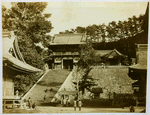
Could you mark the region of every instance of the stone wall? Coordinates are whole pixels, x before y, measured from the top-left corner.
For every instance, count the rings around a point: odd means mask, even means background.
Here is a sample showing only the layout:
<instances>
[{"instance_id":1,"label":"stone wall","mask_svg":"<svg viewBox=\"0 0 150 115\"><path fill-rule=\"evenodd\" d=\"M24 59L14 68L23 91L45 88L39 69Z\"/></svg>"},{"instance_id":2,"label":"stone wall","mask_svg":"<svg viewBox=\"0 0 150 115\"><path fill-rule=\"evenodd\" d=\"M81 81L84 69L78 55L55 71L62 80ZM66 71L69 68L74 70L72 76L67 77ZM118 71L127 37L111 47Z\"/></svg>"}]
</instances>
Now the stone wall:
<instances>
[{"instance_id":1,"label":"stone wall","mask_svg":"<svg viewBox=\"0 0 150 115\"><path fill-rule=\"evenodd\" d=\"M130 78L129 79L128 72L128 68L117 68L113 67L115 68L106 68L92 69L90 73L88 74L90 75L95 79L97 80L95 81L98 85L95 87L101 87L103 91L104 92L100 94L100 98L110 98L108 97L112 95L108 95L111 94L115 93L128 94L132 94L133 92L132 85L135 81ZM72 71L67 78L61 87L58 92L61 91L65 91L63 90L70 91L75 91L75 85L71 82L76 80L74 71ZM90 92L86 90L84 96L83 94L83 98L88 99L90 99L91 92ZM54 97L60 100L61 98L58 93Z\"/></svg>"}]
</instances>

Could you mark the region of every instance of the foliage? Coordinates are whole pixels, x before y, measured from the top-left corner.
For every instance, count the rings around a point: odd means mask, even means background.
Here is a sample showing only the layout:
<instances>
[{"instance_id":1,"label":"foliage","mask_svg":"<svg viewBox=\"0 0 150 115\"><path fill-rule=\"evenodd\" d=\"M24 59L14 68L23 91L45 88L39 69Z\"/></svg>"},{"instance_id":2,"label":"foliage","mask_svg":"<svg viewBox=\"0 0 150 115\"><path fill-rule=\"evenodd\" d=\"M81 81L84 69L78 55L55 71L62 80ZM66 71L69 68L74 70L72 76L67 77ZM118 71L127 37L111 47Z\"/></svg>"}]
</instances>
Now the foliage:
<instances>
[{"instance_id":1,"label":"foliage","mask_svg":"<svg viewBox=\"0 0 150 115\"><path fill-rule=\"evenodd\" d=\"M91 65L93 65L97 63L97 62L101 60L100 57L99 58L96 54L96 52L93 48L91 43L89 42L86 43L88 44L80 45L79 56L80 54L80 60L78 62L78 67L82 69L89 69Z\"/></svg>"},{"instance_id":2,"label":"foliage","mask_svg":"<svg viewBox=\"0 0 150 115\"><path fill-rule=\"evenodd\" d=\"M135 99L133 94L114 94L114 97L112 102L112 106L115 107L128 107L132 105L136 106L134 105L136 105Z\"/></svg>"},{"instance_id":3,"label":"foliage","mask_svg":"<svg viewBox=\"0 0 150 115\"><path fill-rule=\"evenodd\" d=\"M84 94L86 88L88 91L90 91L90 89L92 86L96 86L98 84L95 83L95 79L91 78L93 77L88 75L90 72L92 68L88 68L90 69L86 69L84 74L81 79L81 81L79 83L79 90L83 92L81 93Z\"/></svg>"},{"instance_id":4,"label":"foliage","mask_svg":"<svg viewBox=\"0 0 150 115\"><path fill-rule=\"evenodd\" d=\"M20 47L20 50L26 62L31 65L37 68L44 69L43 67L44 63L43 58L42 60L42 55L41 54L37 52L37 50L36 46L31 47L27 47L24 46Z\"/></svg>"},{"instance_id":5,"label":"foliage","mask_svg":"<svg viewBox=\"0 0 150 115\"><path fill-rule=\"evenodd\" d=\"M38 73L38 75L33 74L31 75L18 75L15 77L14 78L14 82L15 88L14 86L14 91L18 91L17 90L19 91L19 95L21 95L27 92L34 83L39 79L42 74L43 73Z\"/></svg>"},{"instance_id":6,"label":"foliage","mask_svg":"<svg viewBox=\"0 0 150 115\"><path fill-rule=\"evenodd\" d=\"M95 64L96 63L100 60L100 57L97 57L96 54L95 50L92 48L92 44L89 42L86 43L88 44L80 45L80 48L79 52L80 58L77 65L77 69L78 77L80 77L79 84L79 90L81 90L84 95L85 89L90 90L91 87L96 85L93 78L92 77L88 75L92 68L91 69L91 65Z\"/></svg>"},{"instance_id":7,"label":"foliage","mask_svg":"<svg viewBox=\"0 0 150 115\"><path fill-rule=\"evenodd\" d=\"M49 62L47 61L52 60L51 53L52 55L52 50L48 49L46 50L45 50L41 53L43 53L42 56L43 54L43 59L45 62Z\"/></svg>"},{"instance_id":8,"label":"foliage","mask_svg":"<svg viewBox=\"0 0 150 115\"><path fill-rule=\"evenodd\" d=\"M86 27L77 26L76 29L66 30L64 31L66 32L60 32L60 34L71 33L77 32L78 33L86 33L92 43L107 42L117 41L121 39L125 39L125 38L134 36L138 33L142 31L141 27L143 23L144 17L144 15L139 15L139 17L136 17L135 15L129 18L127 19L129 20L115 22L115 21L110 22L108 25L103 24L95 25L97 24L90 25Z\"/></svg>"},{"instance_id":9,"label":"foliage","mask_svg":"<svg viewBox=\"0 0 150 115\"><path fill-rule=\"evenodd\" d=\"M42 69L42 67L44 63L42 59L41 51L39 51L43 49L41 49L34 44L41 42L44 46L47 46L46 41L50 39L50 36L46 34L49 33L51 31L52 27L52 26L51 22L47 20L51 15L52 14L44 14L42 13L46 7L47 5L47 3L43 2L14 2L16 3L11 3L12 7L10 9L6 9L3 5L2 12L3 10L2 21L3 19L2 24L3 29L7 29L14 32L18 39L19 45L20 50L23 55L24 58L27 63L35 67Z\"/></svg>"}]
</instances>

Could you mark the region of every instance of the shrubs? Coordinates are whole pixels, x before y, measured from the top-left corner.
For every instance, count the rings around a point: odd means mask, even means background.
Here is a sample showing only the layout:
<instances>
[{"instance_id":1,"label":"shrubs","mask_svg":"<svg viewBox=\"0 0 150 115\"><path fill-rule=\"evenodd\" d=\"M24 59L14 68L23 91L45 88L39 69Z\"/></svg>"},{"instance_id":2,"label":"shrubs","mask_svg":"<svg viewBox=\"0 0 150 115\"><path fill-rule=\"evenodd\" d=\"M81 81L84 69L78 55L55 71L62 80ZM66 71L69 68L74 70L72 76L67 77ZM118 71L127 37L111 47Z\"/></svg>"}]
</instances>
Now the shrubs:
<instances>
[{"instance_id":1,"label":"shrubs","mask_svg":"<svg viewBox=\"0 0 150 115\"><path fill-rule=\"evenodd\" d=\"M134 99L134 95L132 94L114 94L114 97L112 103L112 107L128 107L132 105L136 105L136 100Z\"/></svg>"},{"instance_id":2,"label":"shrubs","mask_svg":"<svg viewBox=\"0 0 150 115\"><path fill-rule=\"evenodd\" d=\"M43 75L43 71L41 71L41 72L37 74L25 75L19 75L15 76L14 81L14 85L15 85L14 89L14 93L18 90L19 91L19 95L24 95L32 86L33 85L36 83L39 78Z\"/></svg>"}]
</instances>

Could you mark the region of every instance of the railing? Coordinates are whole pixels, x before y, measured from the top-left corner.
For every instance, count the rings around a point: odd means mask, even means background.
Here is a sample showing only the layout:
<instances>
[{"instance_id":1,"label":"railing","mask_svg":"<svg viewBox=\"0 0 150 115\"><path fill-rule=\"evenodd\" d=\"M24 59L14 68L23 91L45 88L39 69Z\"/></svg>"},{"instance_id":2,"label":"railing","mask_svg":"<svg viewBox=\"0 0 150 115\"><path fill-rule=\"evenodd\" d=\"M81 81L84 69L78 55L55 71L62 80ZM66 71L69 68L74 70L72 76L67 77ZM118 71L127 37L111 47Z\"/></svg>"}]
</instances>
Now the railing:
<instances>
[{"instance_id":1,"label":"railing","mask_svg":"<svg viewBox=\"0 0 150 115\"><path fill-rule=\"evenodd\" d=\"M62 56L60 55L79 55L79 53L77 52L53 52L53 55L57 56L56 55Z\"/></svg>"},{"instance_id":2,"label":"railing","mask_svg":"<svg viewBox=\"0 0 150 115\"><path fill-rule=\"evenodd\" d=\"M22 106L22 100L18 99L20 100L16 99L3 99L3 110L11 108L18 108Z\"/></svg>"}]
</instances>

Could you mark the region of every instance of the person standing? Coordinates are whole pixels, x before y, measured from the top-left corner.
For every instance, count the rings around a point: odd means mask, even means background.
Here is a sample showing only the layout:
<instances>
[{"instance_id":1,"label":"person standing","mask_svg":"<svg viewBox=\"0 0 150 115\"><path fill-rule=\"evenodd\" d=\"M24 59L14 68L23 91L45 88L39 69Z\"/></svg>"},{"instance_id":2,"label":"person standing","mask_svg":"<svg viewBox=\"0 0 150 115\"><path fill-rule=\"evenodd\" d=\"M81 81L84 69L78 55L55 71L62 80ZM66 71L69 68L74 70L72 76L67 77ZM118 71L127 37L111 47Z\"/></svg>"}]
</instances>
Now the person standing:
<instances>
[{"instance_id":1,"label":"person standing","mask_svg":"<svg viewBox=\"0 0 150 115\"><path fill-rule=\"evenodd\" d=\"M30 97L29 96L28 103L29 108L33 107L32 106L32 101Z\"/></svg>"},{"instance_id":2,"label":"person standing","mask_svg":"<svg viewBox=\"0 0 150 115\"><path fill-rule=\"evenodd\" d=\"M66 108L66 98L62 101L65 101L63 103Z\"/></svg>"},{"instance_id":3,"label":"person standing","mask_svg":"<svg viewBox=\"0 0 150 115\"><path fill-rule=\"evenodd\" d=\"M43 99L44 99L45 102L46 98L46 96L45 94Z\"/></svg>"},{"instance_id":4,"label":"person standing","mask_svg":"<svg viewBox=\"0 0 150 115\"><path fill-rule=\"evenodd\" d=\"M61 100L61 105L63 105L64 97L62 95Z\"/></svg>"},{"instance_id":5,"label":"person standing","mask_svg":"<svg viewBox=\"0 0 150 115\"><path fill-rule=\"evenodd\" d=\"M81 112L82 102L80 99L78 103L79 108L79 112L80 110Z\"/></svg>"},{"instance_id":6,"label":"person standing","mask_svg":"<svg viewBox=\"0 0 150 115\"><path fill-rule=\"evenodd\" d=\"M135 109L132 104L130 107L130 112L135 112Z\"/></svg>"},{"instance_id":7,"label":"person standing","mask_svg":"<svg viewBox=\"0 0 150 115\"><path fill-rule=\"evenodd\" d=\"M69 99L67 97L66 101L66 105L68 108Z\"/></svg>"},{"instance_id":8,"label":"person standing","mask_svg":"<svg viewBox=\"0 0 150 115\"><path fill-rule=\"evenodd\" d=\"M77 104L76 100L74 100L74 109L76 112L76 108Z\"/></svg>"}]
</instances>

